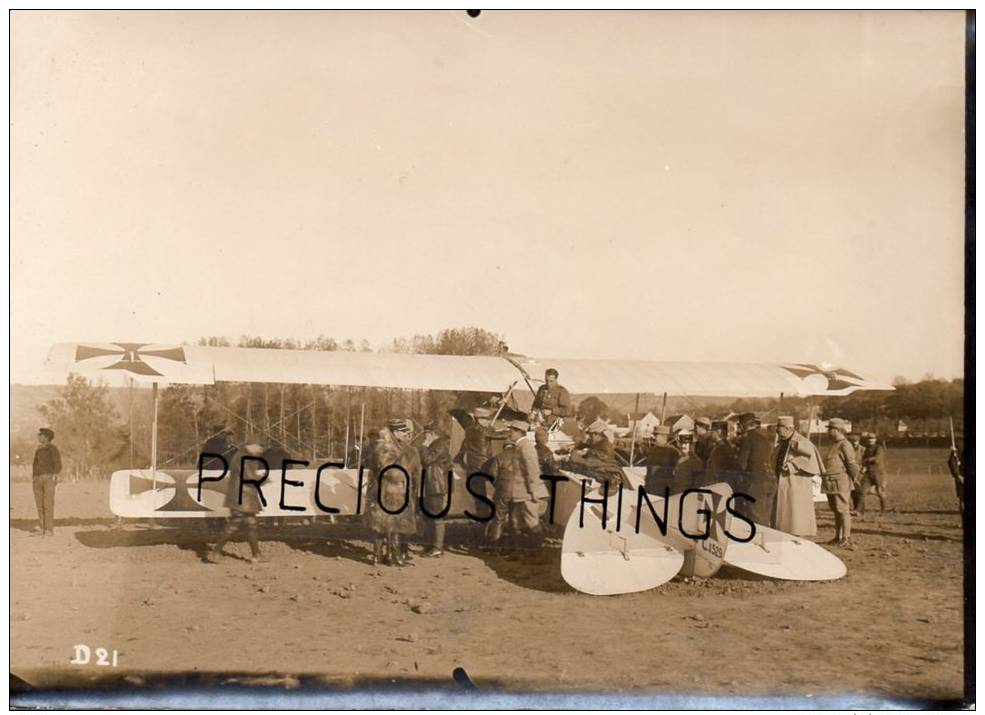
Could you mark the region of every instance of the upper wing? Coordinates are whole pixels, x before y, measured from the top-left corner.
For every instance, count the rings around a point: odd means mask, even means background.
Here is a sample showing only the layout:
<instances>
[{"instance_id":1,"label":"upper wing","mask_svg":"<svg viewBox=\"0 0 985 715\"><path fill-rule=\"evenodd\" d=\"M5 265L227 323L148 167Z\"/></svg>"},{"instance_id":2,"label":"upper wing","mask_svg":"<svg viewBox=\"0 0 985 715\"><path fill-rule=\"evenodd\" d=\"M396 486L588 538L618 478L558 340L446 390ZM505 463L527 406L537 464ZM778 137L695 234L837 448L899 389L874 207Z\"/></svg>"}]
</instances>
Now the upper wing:
<instances>
[{"instance_id":1,"label":"upper wing","mask_svg":"<svg viewBox=\"0 0 985 715\"><path fill-rule=\"evenodd\" d=\"M862 376L852 371L809 364L716 363L534 358L514 358L515 363L533 380L541 381L545 370L552 367L559 371L559 383L575 394L632 394L637 393L700 396L723 396L746 397L787 395L792 396L822 395L831 396L846 395L856 390L892 390L892 386Z\"/></svg>"},{"instance_id":2,"label":"upper wing","mask_svg":"<svg viewBox=\"0 0 985 715\"><path fill-rule=\"evenodd\" d=\"M523 377L539 382L546 368L558 369L561 383L575 394L637 393L706 396L844 395L859 389L889 389L893 388L850 371L807 364L702 363L529 358L521 357L458 356L169 345L138 343L56 344L49 352L47 367L87 374L124 373L141 382L204 384L225 382L289 383L485 392L502 392Z\"/></svg>"},{"instance_id":3,"label":"upper wing","mask_svg":"<svg viewBox=\"0 0 985 715\"><path fill-rule=\"evenodd\" d=\"M88 374L107 374L121 370L138 382L209 384L216 382L289 383L465 391L502 392L522 377L519 371L507 361L499 357L426 355L410 354L193 346L167 346L132 343L106 344L59 344L51 348L46 365L52 368Z\"/></svg>"}]
</instances>

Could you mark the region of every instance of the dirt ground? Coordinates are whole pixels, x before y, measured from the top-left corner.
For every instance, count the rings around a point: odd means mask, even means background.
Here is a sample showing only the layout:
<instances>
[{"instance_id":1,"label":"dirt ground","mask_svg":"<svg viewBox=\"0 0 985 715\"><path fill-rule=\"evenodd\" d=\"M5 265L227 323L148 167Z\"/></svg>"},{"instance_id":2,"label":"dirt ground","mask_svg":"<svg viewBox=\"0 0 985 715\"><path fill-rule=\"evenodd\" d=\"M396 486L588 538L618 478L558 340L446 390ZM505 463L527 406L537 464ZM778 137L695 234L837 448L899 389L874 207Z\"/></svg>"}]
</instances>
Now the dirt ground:
<instances>
[{"instance_id":1,"label":"dirt ground","mask_svg":"<svg viewBox=\"0 0 985 715\"><path fill-rule=\"evenodd\" d=\"M832 583L773 582L726 568L711 580L675 581L648 592L614 597L592 597L572 591L559 576L560 547L513 555L453 547L442 559L415 559L413 568L383 568L368 564L369 545L357 527L322 525L263 531L269 564L248 565L246 543L230 545L225 562L211 566L201 560L210 537L202 522L180 529L140 524L118 526L108 507L107 482L69 483L58 486L54 538L31 536L36 516L29 483L11 485L11 672L34 684L98 677L112 670L137 687L166 672L283 674L282 684L319 683L345 686L409 678L450 684L453 669L463 667L478 688L741 695L782 694L819 696L833 693L927 699L960 699L963 691L962 529L950 478L926 463L944 464L946 451L904 455L891 469L892 511L879 515L876 496L869 496L869 516L855 525L855 550L833 549L848 565L848 576ZM70 665L76 643L117 651L118 666ZM833 523L826 505L817 505L822 543L833 536ZM471 524L452 529L451 541L464 539Z\"/></svg>"}]
</instances>

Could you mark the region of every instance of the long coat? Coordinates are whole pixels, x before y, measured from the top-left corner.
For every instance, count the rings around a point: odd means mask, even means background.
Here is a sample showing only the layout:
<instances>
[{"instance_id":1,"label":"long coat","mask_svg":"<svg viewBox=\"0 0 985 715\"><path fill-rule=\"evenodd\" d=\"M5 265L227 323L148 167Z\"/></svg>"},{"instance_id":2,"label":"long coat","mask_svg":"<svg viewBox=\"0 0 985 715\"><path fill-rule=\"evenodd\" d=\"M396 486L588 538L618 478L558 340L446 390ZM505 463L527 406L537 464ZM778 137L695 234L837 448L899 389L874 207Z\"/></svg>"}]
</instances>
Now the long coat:
<instances>
[{"instance_id":1,"label":"long coat","mask_svg":"<svg viewBox=\"0 0 985 715\"><path fill-rule=\"evenodd\" d=\"M817 532L817 527L813 499L813 477L821 472L820 458L814 445L806 437L795 432L789 440L781 441L777 444L776 464L779 471L774 525L778 530L798 536L814 536Z\"/></svg>"},{"instance_id":2,"label":"long coat","mask_svg":"<svg viewBox=\"0 0 985 715\"><path fill-rule=\"evenodd\" d=\"M772 524L777 481L772 463L773 445L764 430L758 428L746 432L743 437L738 456L738 465L744 475L743 491L756 500L752 503L744 502L746 512L756 523L768 526Z\"/></svg>"},{"instance_id":3,"label":"long coat","mask_svg":"<svg viewBox=\"0 0 985 715\"><path fill-rule=\"evenodd\" d=\"M655 445L647 452L646 461L645 492L662 497L665 489L672 486L674 479L674 472L681 453L675 448L669 445Z\"/></svg>"},{"instance_id":4,"label":"long coat","mask_svg":"<svg viewBox=\"0 0 985 715\"><path fill-rule=\"evenodd\" d=\"M490 473L495 479L495 498L497 502L512 501L535 501L549 496L546 486L540 478L540 465L532 438L523 437L515 443L507 443L502 452L492 459L489 465Z\"/></svg>"},{"instance_id":5,"label":"long coat","mask_svg":"<svg viewBox=\"0 0 985 715\"><path fill-rule=\"evenodd\" d=\"M417 497L422 466L418 450L413 444L401 444L388 429L384 429L373 449L373 463L377 470L384 470L383 475L375 470L368 484L367 499L368 505L366 514L367 526L379 533L414 534L417 528L416 511ZM384 469L391 465L398 465L406 471L408 478L398 469ZM402 510L395 514L389 513L382 508L380 502L390 511Z\"/></svg>"},{"instance_id":6,"label":"long coat","mask_svg":"<svg viewBox=\"0 0 985 715\"><path fill-rule=\"evenodd\" d=\"M448 439L442 435L426 446L421 448L421 460L424 471L424 495L445 496L448 492L448 473L451 469L450 445Z\"/></svg>"}]
</instances>

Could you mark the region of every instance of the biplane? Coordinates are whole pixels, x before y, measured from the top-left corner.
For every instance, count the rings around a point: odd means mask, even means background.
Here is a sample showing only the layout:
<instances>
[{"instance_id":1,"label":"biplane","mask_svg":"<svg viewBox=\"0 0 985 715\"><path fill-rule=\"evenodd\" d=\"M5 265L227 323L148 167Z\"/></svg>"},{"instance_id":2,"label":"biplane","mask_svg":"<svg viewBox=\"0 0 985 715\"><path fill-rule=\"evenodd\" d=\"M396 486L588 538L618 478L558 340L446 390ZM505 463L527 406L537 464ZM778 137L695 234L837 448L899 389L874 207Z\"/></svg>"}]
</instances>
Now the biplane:
<instances>
[{"instance_id":1,"label":"biplane","mask_svg":"<svg viewBox=\"0 0 985 715\"><path fill-rule=\"evenodd\" d=\"M49 369L95 377L120 374L153 387L150 468L116 471L110 481L110 507L115 515L126 518L201 518L227 515L219 472L159 468L157 461L159 384L271 383L497 394L504 406L517 390L536 392L548 367L559 371L563 385L575 395L638 395L705 397L842 396L858 390L886 390L894 388L850 370L806 363L756 364L538 358L519 355L469 356L269 349L122 342L57 344L50 349L46 365ZM724 562L771 577L816 580L844 576L843 562L816 544L759 525L749 528L726 507L732 490L722 483L692 495L652 496L645 506L656 515L663 506L663 519L641 519L641 502L631 489L620 489L610 497L603 486L562 470L570 479L560 487L553 515L565 525L561 569L566 582L582 592L603 595L640 591L660 585L679 573L710 577ZM339 516L359 514L366 497L362 463L326 469L291 469L289 480L275 469L261 488L266 498L260 517L292 517L325 513L326 506ZM462 514L476 504L463 484L469 475L456 473L450 514ZM644 470L631 462L622 469L640 494Z\"/></svg>"}]
</instances>

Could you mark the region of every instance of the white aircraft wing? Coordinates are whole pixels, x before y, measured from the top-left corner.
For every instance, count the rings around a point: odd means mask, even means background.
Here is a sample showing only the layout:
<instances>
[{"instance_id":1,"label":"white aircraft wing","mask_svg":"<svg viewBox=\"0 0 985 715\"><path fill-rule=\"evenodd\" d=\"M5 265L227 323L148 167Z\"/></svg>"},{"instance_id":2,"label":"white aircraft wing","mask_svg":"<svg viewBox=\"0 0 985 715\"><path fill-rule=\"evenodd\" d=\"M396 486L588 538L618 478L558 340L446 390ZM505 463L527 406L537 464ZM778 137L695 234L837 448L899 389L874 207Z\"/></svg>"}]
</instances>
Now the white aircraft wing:
<instances>
[{"instance_id":1,"label":"white aircraft wing","mask_svg":"<svg viewBox=\"0 0 985 715\"><path fill-rule=\"evenodd\" d=\"M847 370L807 364L703 363L548 358L426 355L415 354L217 347L120 342L116 343L68 343L52 346L46 364L49 368L95 376L124 373L138 381L187 384L210 384L217 382L288 383L462 391L501 392L525 376L532 382L542 381L545 369L552 367L560 372L560 383L576 394L630 394L637 393L706 396L846 395L858 389L881 390L894 388Z\"/></svg>"},{"instance_id":2,"label":"white aircraft wing","mask_svg":"<svg viewBox=\"0 0 985 715\"><path fill-rule=\"evenodd\" d=\"M503 392L513 383L522 379L521 373L508 361L498 357L429 355L390 353L215 347L188 345L156 345L136 343L84 344L56 344L49 352L46 364L49 368L80 373L89 376L109 375L121 371L138 381L189 384L209 384L218 382L290 383L464 391Z\"/></svg>"},{"instance_id":3,"label":"white aircraft wing","mask_svg":"<svg viewBox=\"0 0 985 715\"><path fill-rule=\"evenodd\" d=\"M542 382L545 369L553 368L559 371L559 382L574 394L632 394L636 393L699 396L726 396L743 397L776 396L782 393L788 396L805 396L809 395L840 396L859 390L893 390L892 386L862 376L850 370L810 364L786 364L670 362L549 358L514 358L516 364L524 370L532 381Z\"/></svg>"}]
</instances>

